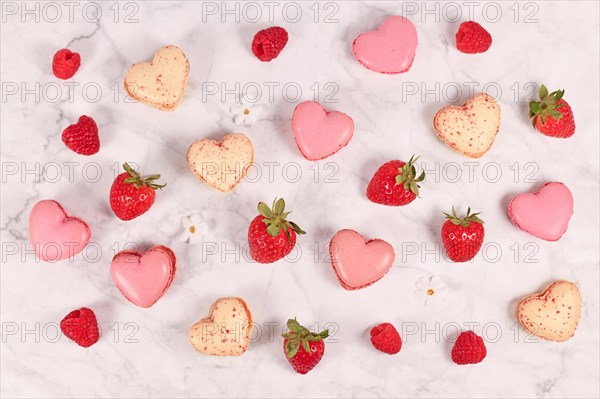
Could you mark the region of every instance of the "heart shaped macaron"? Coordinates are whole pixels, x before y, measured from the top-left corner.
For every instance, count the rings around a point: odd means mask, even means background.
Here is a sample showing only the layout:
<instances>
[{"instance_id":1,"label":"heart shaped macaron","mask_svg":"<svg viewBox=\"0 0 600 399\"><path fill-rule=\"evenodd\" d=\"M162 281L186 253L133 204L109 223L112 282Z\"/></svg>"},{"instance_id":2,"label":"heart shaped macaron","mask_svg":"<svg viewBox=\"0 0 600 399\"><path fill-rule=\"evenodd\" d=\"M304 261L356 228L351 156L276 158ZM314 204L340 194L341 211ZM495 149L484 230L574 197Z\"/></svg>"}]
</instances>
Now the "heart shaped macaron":
<instances>
[{"instance_id":1,"label":"heart shaped macaron","mask_svg":"<svg viewBox=\"0 0 600 399\"><path fill-rule=\"evenodd\" d=\"M221 298L214 302L211 307L209 316L199 321L192 326L189 332L189 339L196 350L207 355L218 356L238 356L243 354L247 350L252 333L253 323L251 312L243 299L234 297L228 298Z\"/></svg>"},{"instance_id":2,"label":"heart shaped macaron","mask_svg":"<svg viewBox=\"0 0 600 399\"><path fill-rule=\"evenodd\" d=\"M159 49L155 54L152 62L145 62L132 65L125 76L124 85L127 92L130 97L164 111L171 111L175 109L184 96L189 72L189 62L184 52L179 48L172 45L168 45Z\"/></svg>"},{"instance_id":3,"label":"heart shaped macaron","mask_svg":"<svg viewBox=\"0 0 600 399\"><path fill-rule=\"evenodd\" d=\"M254 159L254 151L252 143L245 135L235 133L226 135L220 142L214 140L206 139L199 140L193 143L188 149L187 158L188 164L191 170L198 179L209 186L223 192L230 192L245 176Z\"/></svg>"},{"instance_id":4,"label":"heart shaped macaron","mask_svg":"<svg viewBox=\"0 0 600 399\"><path fill-rule=\"evenodd\" d=\"M390 270L395 258L395 253L393 247L385 241L380 239L374 239L366 240L358 232L351 230L345 229L336 233L333 237L330 242L329 250L333 268L341 285L348 290L353 290L367 287L379 280Z\"/></svg>"},{"instance_id":5,"label":"heart shaped macaron","mask_svg":"<svg viewBox=\"0 0 600 399\"><path fill-rule=\"evenodd\" d=\"M88 224L79 218L68 215L64 208L58 202L51 200L41 200L33 208L30 214L29 223L29 239L37 257L45 261L57 261L63 259L70 258L81 252L88 242L90 238L91 234Z\"/></svg>"},{"instance_id":6,"label":"heart shaped macaron","mask_svg":"<svg viewBox=\"0 0 600 399\"><path fill-rule=\"evenodd\" d=\"M378 29L360 34L353 42L352 49L355 58L368 69L384 74L396 74L405 72L409 70L414 59L416 50L418 43L417 32L415 27L410 20L402 16L389 16Z\"/></svg>"},{"instance_id":7,"label":"heart shaped macaron","mask_svg":"<svg viewBox=\"0 0 600 399\"><path fill-rule=\"evenodd\" d=\"M342 148L346 146L352 137L354 130L354 122L347 114L340 112L330 112L323 107L319 102L308 101L300 104L295 108L292 118L292 128L298 148L306 159L314 161L326 158L334 154Z\"/></svg>"},{"instance_id":8,"label":"heart shaped macaron","mask_svg":"<svg viewBox=\"0 0 600 399\"><path fill-rule=\"evenodd\" d=\"M560 342L565 341L573 337L578 325L581 315L581 299L579 290L575 284L567 281L555 281L545 288L542 292L531 295L524 298L518 303L517 310L517 317L519 322L525 330L543 339Z\"/></svg>"},{"instance_id":9,"label":"heart shaped macaron","mask_svg":"<svg viewBox=\"0 0 600 399\"><path fill-rule=\"evenodd\" d=\"M573 213L574 203L572 194L568 187L562 183L554 182L544 184L538 192L520 194L513 198L508 208L508 214L510 219L513 224L522 230L539 238L550 241L558 241L566 231L571 217Z\"/></svg>"},{"instance_id":10,"label":"heart shaped macaron","mask_svg":"<svg viewBox=\"0 0 600 399\"><path fill-rule=\"evenodd\" d=\"M111 266L111 275L114 283L121 293L132 303L143 308L148 308L158 301L170 287L176 272L176 256L169 248L162 246L155 246L142 254L136 251L122 251L114 255Z\"/></svg>"},{"instance_id":11,"label":"heart shaped macaron","mask_svg":"<svg viewBox=\"0 0 600 399\"><path fill-rule=\"evenodd\" d=\"M499 130L500 124L500 107L494 98L484 93L479 93L472 97L462 106L447 106L439 110L434 117L433 126L438 138L453 150L471 158L478 158L484 155L491 147Z\"/></svg>"}]
</instances>

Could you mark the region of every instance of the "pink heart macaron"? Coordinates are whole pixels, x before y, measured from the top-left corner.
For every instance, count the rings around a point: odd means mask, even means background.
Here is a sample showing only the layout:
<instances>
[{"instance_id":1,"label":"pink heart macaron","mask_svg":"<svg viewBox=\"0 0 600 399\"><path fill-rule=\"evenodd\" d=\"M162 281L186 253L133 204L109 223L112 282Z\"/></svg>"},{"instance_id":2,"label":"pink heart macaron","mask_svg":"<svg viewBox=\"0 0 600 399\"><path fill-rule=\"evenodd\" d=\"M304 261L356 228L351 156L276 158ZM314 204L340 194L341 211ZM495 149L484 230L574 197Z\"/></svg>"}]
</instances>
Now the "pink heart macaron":
<instances>
[{"instance_id":1,"label":"pink heart macaron","mask_svg":"<svg viewBox=\"0 0 600 399\"><path fill-rule=\"evenodd\" d=\"M166 292L172 283L176 270L176 258L174 252L164 246L155 246L142 254L136 251L121 251L114 256L111 266L111 275L114 283L121 293L132 303L143 308L148 308L158 301Z\"/></svg>"},{"instance_id":2,"label":"pink heart macaron","mask_svg":"<svg viewBox=\"0 0 600 399\"><path fill-rule=\"evenodd\" d=\"M395 259L395 253L393 247L385 241L380 239L373 239L367 240L361 235L354 230L344 229L336 233L331 240L329 248L332 265L340 284L347 290L354 290L367 287L379 280L390 270Z\"/></svg>"},{"instance_id":3,"label":"pink heart macaron","mask_svg":"<svg viewBox=\"0 0 600 399\"><path fill-rule=\"evenodd\" d=\"M326 158L334 154L347 145L353 136L354 128L354 123L351 117L344 113L336 111L332 112L325 109L319 102L307 101L298 105L293 112L292 121L292 128L297 146L306 159L315 161Z\"/></svg>"},{"instance_id":4,"label":"pink heart macaron","mask_svg":"<svg viewBox=\"0 0 600 399\"><path fill-rule=\"evenodd\" d=\"M37 257L45 261L51 262L72 257L82 251L89 241L91 234L90 228L86 222L79 218L68 215L64 208L57 202L53 200L41 200L33 208L30 214L29 223L29 239Z\"/></svg>"},{"instance_id":5,"label":"pink heart macaron","mask_svg":"<svg viewBox=\"0 0 600 399\"><path fill-rule=\"evenodd\" d=\"M410 20L402 16L389 16L378 29L360 34L354 41L352 47L352 51L355 58L368 69L384 74L396 74L405 72L409 70L414 59L418 43L417 32L415 27Z\"/></svg>"},{"instance_id":6,"label":"pink heart macaron","mask_svg":"<svg viewBox=\"0 0 600 399\"><path fill-rule=\"evenodd\" d=\"M568 187L562 183L556 182L551 182L543 185L541 189L535 193L526 193L518 195L510 202L508 209L508 214L512 223L522 230L539 238L550 241L556 241L560 239L566 231L571 217L573 213L574 203L572 194Z\"/></svg>"}]
</instances>

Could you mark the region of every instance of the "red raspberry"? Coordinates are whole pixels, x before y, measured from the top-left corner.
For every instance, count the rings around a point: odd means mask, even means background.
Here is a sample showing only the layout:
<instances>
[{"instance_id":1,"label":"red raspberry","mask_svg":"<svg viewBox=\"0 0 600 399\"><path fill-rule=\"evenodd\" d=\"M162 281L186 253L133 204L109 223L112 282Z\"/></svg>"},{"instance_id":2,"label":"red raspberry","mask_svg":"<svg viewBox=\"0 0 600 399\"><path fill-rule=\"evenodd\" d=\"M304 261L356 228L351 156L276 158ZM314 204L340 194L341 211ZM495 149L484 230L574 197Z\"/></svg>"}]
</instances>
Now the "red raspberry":
<instances>
[{"instance_id":1,"label":"red raspberry","mask_svg":"<svg viewBox=\"0 0 600 399\"><path fill-rule=\"evenodd\" d=\"M457 364L461 365L468 364L473 364L481 362L486 356L487 352L483 339L472 331L467 331L460 334L455 343L451 353L452 360Z\"/></svg>"},{"instance_id":2,"label":"red raspberry","mask_svg":"<svg viewBox=\"0 0 600 399\"><path fill-rule=\"evenodd\" d=\"M252 52L258 59L264 62L268 62L277 57L287 43L288 39L288 33L284 28L278 27L272 27L261 31L260 31L255 34L252 45Z\"/></svg>"},{"instance_id":3,"label":"red raspberry","mask_svg":"<svg viewBox=\"0 0 600 399\"><path fill-rule=\"evenodd\" d=\"M90 117L84 115L79 118L77 123L69 126L62 132L62 139L66 146L76 153L84 155L92 155L98 152L100 147L100 143L98 133L98 128L94 120Z\"/></svg>"},{"instance_id":4,"label":"red raspberry","mask_svg":"<svg viewBox=\"0 0 600 399\"><path fill-rule=\"evenodd\" d=\"M464 53L472 54L475 53L481 53L488 50L492 43L492 37L482 26L475 22L471 21L467 22L463 22L460 26L458 31L456 34L456 45L458 50Z\"/></svg>"},{"instance_id":5,"label":"red raspberry","mask_svg":"<svg viewBox=\"0 0 600 399\"><path fill-rule=\"evenodd\" d=\"M402 341L398 332L392 324L388 323L383 323L372 328L370 332L372 345L377 349L388 354L395 354L401 351Z\"/></svg>"},{"instance_id":6,"label":"red raspberry","mask_svg":"<svg viewBox=\"0 0 600 399\"><path fill-rule=\"evenodd\" d=\"M92 345L98 341L100 336L96 317L93 311L88 308L80 308L82 309L71 311L60 323L61 330L64 335L79 345L86 348Z\"/></svg>"},{"instance_id":7,"label":"red raspberry","mask_svg":"<svg viewBox=\"0 0 600 399\"><path fill-rule=\"evenodd\" d=\"M72 77L76 73L80 66L81 60L79 54L71 51L67 49L62 49L54 54L52 66L53 72L56 77L64 80Z\"/></svg>"}]
</instances>

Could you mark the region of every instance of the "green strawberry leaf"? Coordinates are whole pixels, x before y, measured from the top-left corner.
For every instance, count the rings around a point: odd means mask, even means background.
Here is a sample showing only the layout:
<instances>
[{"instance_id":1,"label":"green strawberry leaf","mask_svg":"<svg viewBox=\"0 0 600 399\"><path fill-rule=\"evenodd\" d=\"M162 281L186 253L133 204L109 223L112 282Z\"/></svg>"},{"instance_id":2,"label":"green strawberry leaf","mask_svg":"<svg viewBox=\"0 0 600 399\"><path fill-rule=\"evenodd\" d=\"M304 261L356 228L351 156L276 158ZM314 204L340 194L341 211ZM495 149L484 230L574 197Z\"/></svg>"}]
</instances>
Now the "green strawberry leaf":
<instances>
[{"instance_id":1,"label":"green strawberry leaf","mask_svg":"<svg viewBox=\"0 0 600 399\"><path fill-rule=\"evenodd\" d=\"M543 85L540 86L539 93L540 100L544 100L548 95L549 94L548 90L545 85L541 84Z\"/></svg>"},{"instance_id":2,"label":"green strawberry leaf","mask_svg":"<svg viewBox=\"0 0 600 399\"><path fill-rule=\"evenodd\" d=\"M529 103L529 106L531 114L534 114L530 116L532 116L541 112L541 107L540 103L536 101L533 101Z\"/></svg>"},{"instance_id":3,"label":"green strawberry leaf","mask_svg":"<svg viewBox=\"0 0 600 399\"><path fill-rule=\"evenodd\" d=\"M310 346L307 340L303 340L302 343L302 345L305 351L310 354L311 352Z\"/></svg>"},{"instance_id":4,"label":"green strawberry leaf","mask_svg":"<svg viewBox=\"0 0 600 399\"><path fill-rule=\"evenodd\" d=\"M300 347L300 342L297 340L289 340L286 345L286 354L288 358L292 358L297 354Z\"/></svg>"}]
</instances>

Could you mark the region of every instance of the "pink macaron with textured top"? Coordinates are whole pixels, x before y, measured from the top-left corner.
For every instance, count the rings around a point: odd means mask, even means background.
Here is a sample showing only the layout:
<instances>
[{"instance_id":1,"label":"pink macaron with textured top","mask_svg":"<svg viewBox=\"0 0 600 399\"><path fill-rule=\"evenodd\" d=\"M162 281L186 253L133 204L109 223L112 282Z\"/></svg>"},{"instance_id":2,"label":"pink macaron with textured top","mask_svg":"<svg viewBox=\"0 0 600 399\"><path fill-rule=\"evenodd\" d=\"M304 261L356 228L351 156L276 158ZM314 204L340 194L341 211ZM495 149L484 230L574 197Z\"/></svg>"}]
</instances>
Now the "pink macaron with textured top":
<instances>
[{"instance_id":1,"label":"pink macaron with textured top","mask_svg":"<svg viewBox=\"0 0 600 399\"><path fill-rule=\"evenodd\" d=\"M508 208L508 214L510 219L513 224L522 230L539 238L550 241L556 241L560 239L567 230L574 208L574 203L572 194L568 187L562 183L556 182L551 182L543 185L541 189L537 192L520 194L513 198Z\"/></svg>"},{"instance_id":2,"label":"pink macaron with textured top","mask_svg":"<svg viewBox=\"0 0 600 399\"><path fill-rule=\"evenodd\" d=\"M57 202L53 200L40 200L33 208L30 214L29 223L29 239L37 257L45 261L51 262L72 257L81 252L88 242L91 236L91 232L87 223L78 217L70 216L62 206Z\"/></svg>"},{"instance_id":3,"label":"pink macaron with textured top","mask_svg":"<svg viewBox=\"0 0 600 399\"><path fill-rule=\"evenodd\" d=\"M354 41L352 47L352 51L355 58L363 65L367 68L376 72L384 74L396 74L406 72L410 69L414 59L418 42L417 32L415 27L411 21L402 16L389 16L381 25L378 29L360 34Z\"/></svg>"},{"instance_id":4,"label":"pink macaron with textured top","mask_svg":"<svg viewBox=\"0 0 600 399\"><path fill-rule=\"evenodd\" d=\"M306 159L315 161L326 158L334 154L347 145L353 136L354 128L354 123L351 117L342 112L335 111L331 112L324 108L319 102L307 101L298 105L293 112L292 121L292 128L297 146Z\"/></svg>"}]
</instances>

